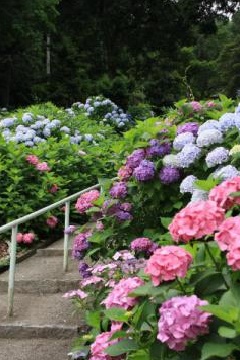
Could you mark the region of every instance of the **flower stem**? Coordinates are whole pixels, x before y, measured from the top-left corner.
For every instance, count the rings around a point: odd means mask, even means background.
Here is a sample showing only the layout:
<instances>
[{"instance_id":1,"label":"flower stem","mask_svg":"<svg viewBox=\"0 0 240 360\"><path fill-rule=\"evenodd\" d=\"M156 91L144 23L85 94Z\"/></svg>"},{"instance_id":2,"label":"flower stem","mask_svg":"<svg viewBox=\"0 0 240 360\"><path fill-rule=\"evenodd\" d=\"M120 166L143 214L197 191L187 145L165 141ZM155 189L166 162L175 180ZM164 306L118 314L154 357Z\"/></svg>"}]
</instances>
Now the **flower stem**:
<instances>
[{"instance_id":1,"label":"flower stem","mask_svg":"<svg viewBox=\"0 0 240 360\"><path fill-rule=\"evenodd\" d=\"M210 250L209 246L207 242L204 243L205 247L205 248L210 258L214 264L217 271L221 273L223 272L221 270L221 268L215 259L213 255ZM227 289L229 289L229 287L225 279L223 274L222 274L223 280L224 283Z\"/></svg>"},{"instance_id":2,"label":"flower stem","mask_svg":"<svg viewBox=\"0 0 240 360\"><path fill-rule=\"evenodd\" d=\"M186 295L186 292L182 284L178 278L176 278L178 284L182 292Z\"/></svg>"}]
</instances>

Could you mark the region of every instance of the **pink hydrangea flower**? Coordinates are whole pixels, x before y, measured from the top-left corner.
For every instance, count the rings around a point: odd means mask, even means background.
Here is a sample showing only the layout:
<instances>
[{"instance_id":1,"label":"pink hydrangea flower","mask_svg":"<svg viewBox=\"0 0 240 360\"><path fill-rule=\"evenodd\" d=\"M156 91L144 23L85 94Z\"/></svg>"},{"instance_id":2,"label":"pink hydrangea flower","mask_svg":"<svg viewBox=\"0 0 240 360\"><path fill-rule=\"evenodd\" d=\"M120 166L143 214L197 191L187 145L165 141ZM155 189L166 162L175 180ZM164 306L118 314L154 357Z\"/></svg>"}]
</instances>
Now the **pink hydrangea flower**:
<instances>
[{"instance_id":1,"label":"pink hydrangea flower","mask_svg":"<svg viewBox=\"0 0 240 360\"><path fill-rule=\"evenodd\" d=\"M230 195L231 193L240 191L240 176L238 176L231 179L225 181L211 190L209 194L209 199L216 202L217 204L225 209L229 209L230 208L235 204L240 204L240 197L231 197Z\"/></svg>"},{"instance_id":2,"label":"pink hydrangea flower","mask_svg":"<svg viewBox=\"0 0 240 360\"><path fill-rule=\"evenodd\" d=\"M113 270L117 268L117 264L113 263L108 263L110 264L99 264L95 265L92 269L91 268L92 274L101 273L108 269L109 270Z\"/></svg>"},{"instance_id":3,"label":"pink hydrangea flower","mask_svg":"<svg viewBox=\"0 0 240 360\"><path fill-rule=\"evenodd\" d=\"M17 233L17 243L22 243L23 241L23 234L21 233Z\"/></svg>"},{"instance_id":4,"label":"pink hydrangea flower","mask_svg":"<svg viewBox=\"0 0 240 360\"><path fill-rule=\"evenodd\" d=\"M50 169L47 163L45 162L41 162L43 163L37 163L36 165L36 169L40 171L41 172L50 171Z\"/></svg>"},{"instance_id":5,"label":"pink hydrangea flower","mask_svg":"<svg viewBox=\"0 0 240 360\"><path fill-rule=\"evenodd\" d=\"M132 175L133 171L131 167L129 166L122 166L118 171L118 176L120 180L125 181L129 179Z\"/></svg>"},{"instance_id":6,"label":"pink hydrangea flower","mask_svg":"<svg viewBox=\"0 0 240 360\"><path fill-rule=\"evenodd\" d=\"M56 193L59 189L58 185L55 184L53 185L52 186L49 190L50 193Z\"/></svg>"},{"instance_id":7,"label":"pink hydrangea flower","mask_svg":"<svg viewBox=\"0 0 240 360\"><path fill-rule=\"evenodd\" d=\"M37 165L39 162L39 158L37 156L33 155L27 155L26 158L25 158L28 163L33 165Z\"/></svg>"},{"instance_id":8,"label":"pink hydrangea flower","mask_svg":"<svg viewBox=\"0 0 240 360\"><path fill-rule=\"evenodd\" d=\"M195 101L191 101L193 102L190 102L191 108L192 106L193 111L198 112L202 110L202 106L199 102Z\"/></svg>"},{"instance_id":9,"label":"pink hydrangea flower","mask_svg":"<svg viewBox=\"0 0 240 360\"><path fill-rule=\"evenodd\" d=\"M170 225L169 226L169 230L172 237L176 242L182 241L186 243L193 239L200 239L205 236L213 234L217 230L224 219L224 210L218 206L216 202L208 200L206 201L201 200L190 204L175 215Z\"/></svg>"},{"instance_id":10,"label":"pink hydrangea flower","mask_svg":"<svg viewBox=\"0 0 240 360\"><path fill-rule=\"evenodd\" d=\"M228 264L232 269L232 270L236 271L240 270L240 241L238 241L231 247L227 255L227 260Z\"/></svg>"},{"instance_id":11,"label":"pink hydrangea flower","mask_svg":"<svg viewBox=\"0 0 240 360\"><path fill-rule=\"evenodd\" d=\"M96 336L95 342L91 345L91 356L89 360L110 360L112 359L117 360L121 358L117 357L114 357L114 358L106 354L105 351L108 347L116 343L118 341L116 340L110 340L113 334L113 332L104 332Z\"/></svg>"},{"instance_id":12,"label":"pink hydrangea flower","mask_svg":"<svg viewBox=\"0 0 240 360\"><path fill-rule=\"evenodd\" d=\"M64 298L71 299L77 297L81 299L83 299L87 297L88 295L84 292L80 290L72 290L68 292L66 292L63 296Z\"/></svg>"},{"instance_id":13,"label":"pink hydrangea flower","mask_svg":"<svg viewBox=\"0 0 240 360\"><path fill-rule=\"evenodd\" d=\"M169 348L178 351L183 351L189 341L195 340L198 336L206 334L209 330L208 327L210 319L210 314L198 308L201 306L207 305L208 302L200 299L195 295L190 296L181 296L172 298L163 303L159 311L160 315L160 319L158 323L158 333L157 338L162 342L167 344Z\"/></svg>"},{"instance_id":14,"label":"pink hydrangea flower","mask_svg":"<svg viewBox=\"0 0 240 360\"><path fill-rule=\"evenodd\" d=\"M123 308L127 310L132 308L137 303L137 299L134 297L129 297L128 294L130 293L140 286L144 284L143 280L137 277L131 277L126 279L122 279L117 283L113 289L102 303L103 305L104 303L107 309L108 309L112 307L116 307Z\"/></svg>"},{"instance_id":15,"label":"pink hydrangea flower","mask_svg":"<svg viewBox=\"0 0 240 360\"><path fill-rule=\"evenodd\" d=\"M158 245L148 238L144 237L140 238L137 238L132 241L130 245L131 250L132 250L136 252L145 252L148 254L152 254L158 247Z\"/></svg>"},{"instance_id":16,"label":"pink hydrangea flower","mask_svg":"<svg viewBox=\"0 0 240 360\"><path fill-rule=\"evenodd\" d=\"M215 234L215 239L219 246L222 251L229 250L231 249L240 238L240 216L235 216L237 217L230 217L223 221L221 225L219 227L219 232Z\"/></svg>"},{"instance_id":17,"label":"pink hydrangea flower","mask_svg":"<svg viewBox=\"0 0 240 360\"><path fill-rule=\"evenodd\" d=\"M49 216L46 221L47 225L52 229L54 229L58 223L58 221L57 217L53 216Z\"/></svg>"},{"instance_id":18,"label":"pink hydrangea flower","mask_svg":"<svg viewBox=\"0 0 240 360\"><path fill-rule=\"evenodd\" d=\"M33 233L25 233L23 236L23 243L27 244L31 244L34 240L35 238L35 234Z\"/></svg>"},{"instance_id":19,"label":"pink hydrangea flower","mask_svg":"<svg viewBox=\"0 0 240 360\"><path fill-rule=\"evenodd\" d=\"M80 196L77 201L75 207L80 214L85 213L85 211L92 207L93 207L94 200L95 201L99 198L100 194L98 190L92 190Z\"/></svg>"},{"instance_id":20,"label":"pink hydrangea flower","mask_svg":"<svg viewBox=\"0 0 240 360\"><path fill-rule=\"evenodd\" d=\"M217 104L213 101L208 101L207 103L206 101L206 106L210 108L217 106L215 105Z\"/></svg>"},{"instance_id":21,"label":"pink hydrangea flower","mask_svg":"<svg viewBox=\"0 0 240 360\"><path fill-rule=\"evenodd\" d=\"M165 246L156 250L154 253L149 259L146 266L145 271L146 274L150 275L154 286L158 286L161 282L173 280L177 277L184 278L192 261L192 257L190 253L189 253L184 249L178 246Z\"/></svg>"},{"instance_id":22,"label":"pink hydrangea flower","mask_svg":"<svg viewBox=\"0 0 240 360\"><path fill-rule=\"evenodd\" d=\"M92 284L96 284L100 282L103 282L104 280L103 278L96 276L92 276L90 277L85 279L80 282L82 283L80 283L82 287L84 287Z\"/></svg>"}]
</instances>

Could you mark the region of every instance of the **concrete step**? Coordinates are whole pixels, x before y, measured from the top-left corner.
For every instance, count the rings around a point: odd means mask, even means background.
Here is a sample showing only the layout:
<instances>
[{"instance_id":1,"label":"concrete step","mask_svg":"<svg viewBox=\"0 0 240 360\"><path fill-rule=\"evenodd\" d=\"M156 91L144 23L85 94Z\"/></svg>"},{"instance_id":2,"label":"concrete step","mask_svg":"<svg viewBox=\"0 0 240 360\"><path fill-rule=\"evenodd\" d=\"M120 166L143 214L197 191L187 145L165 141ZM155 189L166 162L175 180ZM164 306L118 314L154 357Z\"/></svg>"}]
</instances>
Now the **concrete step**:
<instances>
[{"instance_id":1,"label":"concrete step","mask_svg":"<svg viewBox=\"0 0 240 360\"><path fill-rule=\"evenodd\" d=\"M15 292L18 293L40 294L64 292L74 288L78 288L80 279L77 268L77 262L69 260L69 271L64 274L62 261L59 256L51 256L47 257L37 256L33 256L16 265L15 286ZM6 292L8 287L8 279L9 273L8 271L0 275L0 293Z\"/></svg>"},{"instance_id":2,"label":"concrete step","mask_svg":"<svg viewBox=\"0 0 240 360\"><path fill-rule=\"evenodd\" d=\"M37 250L37 256L63 256L63 250L64 242L62 238L61 240L57 241L46 248L40 249ZM75 237L71 236L69 240L69 248L68 252L69 256L71 256L73 239Z\"/></svg>"},{"instance_id":3,"label":"concrete step","mask_svg":"<svg viewBox=\"0 0 240 360\"><path fill-rule=\"evenodd\" d=\"M0 360L68 360L69 358L67 355L71 349L71 345L72 341L69 339L60 340L42 339L16 340L17 339L0 339Z\"/></svg>"},{"instance_id":4,"label":"concrete step","mask_svg":"<svg viewBox=\"0 0 240 360\"><path fill-rule=\"evenodd\" d=\"M70 300L64 299L61 294L46 295L42 295L16 294L14 301L14 314L10 318L6 316L7 310L7 298L6 294L0 294L0 338L16 338L20 339L39 338L51 338L55 339L68 338L72 338L77 335L80 330L84 328L83 315L79 312L75 313L75 308Z\"/></svg>"}]
</instances>

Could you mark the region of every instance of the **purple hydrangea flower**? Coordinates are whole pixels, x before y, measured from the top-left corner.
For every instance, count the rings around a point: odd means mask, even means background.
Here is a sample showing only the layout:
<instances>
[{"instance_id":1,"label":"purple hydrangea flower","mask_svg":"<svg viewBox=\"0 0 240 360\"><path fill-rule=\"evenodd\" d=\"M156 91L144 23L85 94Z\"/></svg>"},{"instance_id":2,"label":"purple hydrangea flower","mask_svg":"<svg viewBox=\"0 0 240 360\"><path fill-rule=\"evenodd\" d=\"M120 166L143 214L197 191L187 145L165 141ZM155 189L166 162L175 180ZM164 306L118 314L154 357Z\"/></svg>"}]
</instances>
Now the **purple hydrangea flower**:
<instances>
[{"instance_id":1,"label":"purple hydrangea flower","mask_svg":"<svg viewBox=\"0 0 240 360\"><path fill-rule=\"evenodd\" d=\"M92 274L92 273L90 269L91 269L88 264L84 263L79 263L79 265L78 269L80 274L83 279L87 278L93 275Z\"/></svg>"},{"instance_id":2,"label":"purple hydrangea flower","mask_svg":"<svg viewBox=\"0 0 240 360\"><path fill-rule=\"evenodd\" d=\"M79 233L74 239L72 251L72 255L73 259L78 259L78 260L82 259L84 255L86 250L88 249L90 244L89 243L87 240L87 238L91 235L88 233Z\"/></svg>"},{"instance_id":3,"label":"purple hydrangea flower","mask_svg":"<svg viewBox=\"0 0 240 360\"><path fill-rule=\"evenodd\" d=\"M232 128L236 126L235 122L236 116L236 114L232 113L226 113L220 117L219 122L220 127L221 131L226 132L227 130Z\"/></svg>"},{"instance_id":4,"label":"purple hydrangea flower","mask_svg":"<svg viewBox=\"0 0 240 360\"><path fill-rule=\"evenodd\" d=\"M190 132L185 132L180 134L175 138L175 139L173 143L173 147L174 149L179 151L182 150L183 147L188 144L193 144L195 142L195 138L193 134Z\"/></svg>"},{"instance_id":5,"label":"purple hydrangea flower","mask_svg":"<svg viewBox=\"0 0 240 360\"><path fill-rule=\"evenodd\" d=\"M159 141L154 139L149 142L150 147L146 148L146 156L149 158L156 157L160 157L169 154L171 150L171 144L166 142L166 143L159 144Z\"/></svg>"},{"instance_id":6,"label":"purple hydrangea flower","mask_svg":"<svg viewBox=\"0 0 240 360\"><path fill-rule=\"evenodd\" d=\"M148 255L152 254L158 247L158 245L148 238L144 237L140 238L137 238L132 241L130 245L131 249L132 250L136 252L144 252Z\"/></svg>"},{"instance_id":7,"label":"purple hydrangea flower","mask_svg":"<svg viewBox=\"0 0 240 360\"><path fill-rule=\"evenodd\" d=\"M118 220L123 221L132 220L133 217L132 216L129 212L125 211L119 209L115 214L115 216L116 216Z\"/></svg>"},{"instance_id":8,"label":"purple hydrangea flower","mask_svg":"<svg viewBox=\"0 0 240 360\"><path fill-rule=\"evenodd\" d=\"M132 154L130 154L127 158L126 165L133 169L135 169L141 162L145 157L145 150L143 149L136 149L138 150L134 150Z\"/></svg>"},{"instance_id":9,"label":"purple hydrangea flower","mask_svg":"<svg viewBox=\"0 0 240 360\"><path fill-rule=\"evenodd\" d=\"M240 173L237 169L237 168L231 165L227 165L227 166L222 167L216 170L213 175L214 178L221 178L223 181L234 178L235 177L240 175Z\"/></svg>"},{"instance_id":10,"label":"purple hydrangea flower","mask_svg":"<svg viewBox=\"0 0 240 360\"><path fill-rule=\"evenodd\" d=\"M128 274L134 274L139 272L139 270L144 269L146 266L146 260L142 258L141 259L137 259L133 258L133 259L126 260L119 263L119 265L123 273Z\"/></svg>"},{"instance_id":11,"label":"purple hydrangea flower","mask_svg":"<svg viewBox=\"0 0 240 360\"><path fill-rule=\"evenodd\" d=\"M199 126L198 123L194 122L189 122L182 125L179 125L177 129L177 135L182 134L180 133L190 132L195 136L197 136Z\"/></svg>"},{"instance_id":12,"label":"purple hydrangea flower","mask_svg":"<svg viewBox=\"0 0 240 360\"><path fill-rule=\"evenodd\" d=\"M110 216L115 216L118 220L123 221L128 220L132 220L132 216L130 213L132 206L130 203L123 203L117 202L113 200L108 200L104 202L102 210L103 212L103 214Z\"/></svg>"},{"instance_id":13,"label":"purple hydrangea flower","mask_svg":"<svg viewBox=\"0 0 240 360\"><path fill-rule=\"evenodd\" d=\"M159 177L162 183L165 184L170 184L176 182L180 179L180 173L179 169L173 167L167 166L162 168L159 174Z\"/></svg>"},{"instance_id":14,"label":"purple hydrangea flower","mask_svg":"<svg viewBox=\"0 0 240 360\"><path fill-rule=\"evenodd\" d=\"M74 225L69 225L69 227L64 230L64 233L69 235L70 234L74 233L75 229L76 231L76 226Z\"/></svg>"},{"instance_id":15,"label":"purple hydrangea flower","mask_svg":"<svg viewBox=\"0 0 240 360\"><path fill-rule=\"evenodd\" d=\"M134 177L139 181L147 181L153 179L155 175L155 167L154 163L147 160L142 160L138 167L136 168L135 169L133 173Z\"/></svg>"},{"instance_id":16,"label":"purple hydrangea flower","mask_svg":"<svg viewBox=\"0 0 240 360\"><path fill-rule=\"evenodd\" d=\"M181 182L180 187L180 191L182 194L185 193L193 193L193 192L195 188L194 189L194 184L197 179L194 175L190 175L188 176Z\"/></svg>"},{"instance_id":17,"label":"purple hydrangea flower","mask_svg":"<svg viewBox=\"0 0 240 360\"><path fill-rule=\"evenodd\" d=\"M219 165L227 161L229 157L229 150L228 150L223 147L217 147L212 151L207 154L206 159L206 163L208 168L215 167L213 166Z\"/></svg>"},{"instance_id":18,"label":"purple hydrangea flower","mask_svg":"<svg viewBox=\"0 0 240 360\"><path fill-rule=\"evenodd\" d=\"M123 198L127 196L127 184L125 182L121 181L114 184L110 190L110 195L114 198Z\"/></svg>"},{"instance_id":19,"label":"purple hydrangea flower","mask_svg":"<svg viewBox=\"0 0 240 360\"><path fill-rule=\"evenodd\" d=\"M198 133L199 134L204 131L207 130L213 129L220 130L220 125L218 121L216 120L211 120L213 119L209 120L208 120L201 125L199 126Z\"/></svg>"},{"instance_id":20,"label":"purple hydrangea flower","mask_svg":"<svg viewBox=\"0 0 240 360\"><path fill-rule=\"evenodd\" d=\"M208 129L210 130L205 130L201 132L198 136L197 141L197 145L200 147L206 147L215 144L222 143L223 141L223 137L222 132L216 129Z\"/></svg>"},{"instance_id":21,"label":"purple hydrangea flower","mask_svg":"<svg viewBox=\"0 0 240 360\"><path fill-rule=\"evenodd\" d=\"M176 156L179 168L187 168L191 165L200 157L201 153L201 151L196 145L192 144L187 144Z\"/></svg>"}]
</instances>

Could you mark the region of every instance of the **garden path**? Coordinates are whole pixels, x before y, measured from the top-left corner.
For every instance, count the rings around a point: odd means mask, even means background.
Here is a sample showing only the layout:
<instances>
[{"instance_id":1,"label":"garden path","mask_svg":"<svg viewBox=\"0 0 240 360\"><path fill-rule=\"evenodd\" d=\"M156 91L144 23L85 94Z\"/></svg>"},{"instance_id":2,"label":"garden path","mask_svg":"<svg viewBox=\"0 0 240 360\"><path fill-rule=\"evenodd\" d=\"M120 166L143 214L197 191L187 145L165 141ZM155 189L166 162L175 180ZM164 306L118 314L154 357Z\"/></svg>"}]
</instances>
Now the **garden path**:
<instances>
[{"instance_id":1,"label":"garden path","mask_svg":"<svg viewBox=\"0 0 240 360\"><path fill-rule=\"evenodd\" d=\"M10 318L6 317L7 306L8 271L0 275L0 360L63 360L68 359L67 353L69 352L72 342L77 335L79 330L79 326L83 325L80 315L73 314L74 309L70 300L62 298L63 293L71 289L78 288L79 282L79 276L76 264L70 261L69 266L69 272L63 273L63 252L63 239L46 248L38 250L37 254L16 265L16 275L14 305L14 315Z\"/></svg>"}]
</instances>

